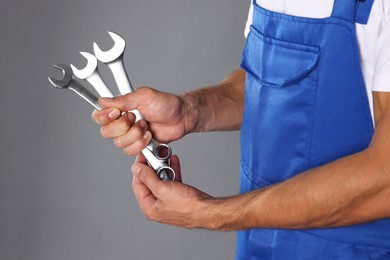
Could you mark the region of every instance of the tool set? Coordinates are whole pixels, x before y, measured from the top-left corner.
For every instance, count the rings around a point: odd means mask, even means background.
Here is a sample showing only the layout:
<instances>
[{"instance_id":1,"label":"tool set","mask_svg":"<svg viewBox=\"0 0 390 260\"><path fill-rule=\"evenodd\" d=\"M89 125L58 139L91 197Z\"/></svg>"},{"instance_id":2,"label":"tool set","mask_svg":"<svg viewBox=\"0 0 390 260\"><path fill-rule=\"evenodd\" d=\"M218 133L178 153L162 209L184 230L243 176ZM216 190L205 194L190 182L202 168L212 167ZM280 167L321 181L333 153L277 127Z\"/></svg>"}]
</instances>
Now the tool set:
<instances>
[{"instance_id":1,"label":"tool set","mask_svg":"<svg viewBox=\"0 0 390 260\"><path fill-rule=\"evenodd\" d=\"M82 80L89 82L101 97L114 97L114 96L100 75L98 68L98 60L108 66L112 73L121 95L125 95L134 91L125 68L123 58L126 45L124 38L117 34L112 32L108 32L111 37L114 41L114 46L108 51L103 52L95 42L94 45L94 55L85 52L81 52L88 62L85 68L79 69L72 65L62 64L53 65L54 68L62 71L63 75L62 79L58 80L50 77L48 79L53 86L62 89L67 89L71 90L80 96L96 109L101 110L102 108L98 102L98 97L87 89L83 84ZM169 165L169 161L172 151L169 145L157 142L153 138L150 143L141 151L147 160L149 165L153 168L161 180L169 180L174 181L176 177L175 171ZM144 118L138 110L127 111L134 114L136 118L136 122Z\"/></svg>"}]
</instances>

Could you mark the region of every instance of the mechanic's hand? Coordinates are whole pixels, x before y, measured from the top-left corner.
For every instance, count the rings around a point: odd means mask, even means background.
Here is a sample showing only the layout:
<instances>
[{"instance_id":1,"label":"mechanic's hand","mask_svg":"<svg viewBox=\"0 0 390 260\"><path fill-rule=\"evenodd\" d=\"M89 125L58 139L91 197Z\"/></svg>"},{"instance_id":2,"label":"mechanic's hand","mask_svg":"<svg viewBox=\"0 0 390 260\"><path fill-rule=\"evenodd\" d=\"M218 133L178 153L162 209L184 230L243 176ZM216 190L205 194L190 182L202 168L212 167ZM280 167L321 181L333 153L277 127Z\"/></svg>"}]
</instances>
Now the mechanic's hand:
<instances>
[{"instance_id":1,"label":"mechanic's hand","mask_svg":"<svg viewBox=\"0 0 390 260\"><path fill-rule=\"evenodd\" d=\"M134 165L132 166L133 178L133 189L141 209L144 215L147 219L167 224L188 228L193 228L200 227L199 223L200 219L198 214L204 211L201 207L201 202L206 199L211 197L195 188L182 183L179 158L175 155L172 155L170 165L175 170L177 179L176 181L163 181L158 178L154 170L147 165L145 157L141 154L139 154Z\"/></svg>"},{"instance_id":2,"label":"mechanic's hand","mask_svg":"<svg viewBox=\"0 0 390 260\"><path fill-rule=\"evenodd\" d=\"M103 138L112 138L116 146L124 149L124 152L129 155L135 155L148 145L152 137L158 141L165 143L182 138L187 132L184 117L184 106L180 98L174 95L162 92L146 87L142 87L137 89L132 93L114 98L100 98L99 102L103 108L101 111L95 110L92 114L93 121L102 126L100 132ZM121 116L121 111L129 111L134 109L138 109L148 123L147 125L143 119L135 123L135 116L131 113L126 113Z\"/></svg>"}]
</instances>

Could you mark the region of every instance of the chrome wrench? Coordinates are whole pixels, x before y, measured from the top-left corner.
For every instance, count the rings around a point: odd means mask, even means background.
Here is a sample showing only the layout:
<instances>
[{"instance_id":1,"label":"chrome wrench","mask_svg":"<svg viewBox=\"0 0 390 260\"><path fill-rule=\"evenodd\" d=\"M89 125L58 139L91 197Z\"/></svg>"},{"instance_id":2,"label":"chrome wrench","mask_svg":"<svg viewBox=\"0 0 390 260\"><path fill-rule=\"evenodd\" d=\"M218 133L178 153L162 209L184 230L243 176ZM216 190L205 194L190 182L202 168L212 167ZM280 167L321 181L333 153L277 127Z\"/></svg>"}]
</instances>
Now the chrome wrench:
<instances>
[{"instance_id":1,"label":"chrome wrench","mask_svg":"<svg viewBox=\"0 0 390 260\"><path fill-rule=\"evenodd\" d=\"M114 77L114 79L118 87L120 93L123 95L133 92L134 90L128 76L124 66L123 57L126 46L126 42L122 37L117 34L112 32L108 32L114 41L115 43L113 48L107 52L103 52L95 42L93 44L94 52L97 59L109 67ZM144 118L139 111L135 109L136 110L128 111L132 113L136 116L136 121L142 120Z\"/></svg>"},{"instance_id":2,"label":"chrome wrench","mask_svg":"<svg viewBox=\"0 0 390 260\"><path fill-rule=\"evenodd\" d=\"M103 80L98 70L98 65L96 57L91 54L84 52L80 53L86 58L88 63L83 69L79 69L72 65L70 65L74 75L80 79L88 81L102 97L114 97L114 96ZM161 180L170 180L174 181L176 177L175 171L167 164L167 158L159 158L152 153L155 152L159 152L151 149L155 149L164 144L157 144L157 141L152 140L148 147L144 148L142 152L146 158L151 167L155 170Z\"/></svg>"},{"instance_id":3,"label":"chrome wrench","mask_svg":"<svg viewBox=\"0 0 390 260\"><path fill-rule=\"evenodd\" d=\"M50 77L48 79L53 86L60 89L67 89L71 90L77 94L85 100L91 105L98 110L102 109L98 101L98 97L91 92L79 81L73 76L72 70L70 66L69 65L61 64L57 64L52 66L57 69L62 71L63 75L62 79L58 80Z\"/></svg>"},{"instance_id":4,"label":"chrome wrench","mask_svg":"<svg viewBox=\"0 0 390 260\"><path fill-rule=\"evenodd\" d=\"M85 57L87 61L87 65L82 69L77 69L74 65L70 65L72 69L73 73L77 78L88 81L91 84L101 97L107 97L111 98L114 97L114 96L103 80L99 72L98 67L98 63L97 58L93 55L89 53L85 52L80 52L81 55Z\"/></svg>"},{"instance_id":5,"label":"chrome wrench","mask_svg":"<svg viewBox=\"0 0 390 260\"><path fill-rule=\"evenodd\" d=\"M114 41L114 46L108 51L103 52L98 45L94 42L93 46L95 55L98 60L107 65L110 69L113 75L120 92L123 95L133 92L134 90L125 69L123 58L126 45L124 38L117 34L112 32L108 32L111 37ZM146 148L148 149L156 160L161 161L168 161L172 153L170 146L166 144L158 143L153 138ZM138 110L133 110L129 111L136 115L136 121L143 119L143 117ZM171 175L175 177L175 173L172 168L170 169L166 169L171 171Z\"/></svg>"},{"instance_id":6,"label":"chrome wrench","mask_svg":"<svg viewBox=\"0 0 390 260\"><path fill-rule=\"evenodd\" d=\"M103 63L108 65L110 69L114 76L114 78L121 94L124 95L133 92L133 88L126 71L123 60L124 52L126 47L126 43L123 37L113 32L108 32L114 41L114 45L109 51L103 52L95 41L93 44L94 53L97 59Z\"/></svg>"}]
</instances>

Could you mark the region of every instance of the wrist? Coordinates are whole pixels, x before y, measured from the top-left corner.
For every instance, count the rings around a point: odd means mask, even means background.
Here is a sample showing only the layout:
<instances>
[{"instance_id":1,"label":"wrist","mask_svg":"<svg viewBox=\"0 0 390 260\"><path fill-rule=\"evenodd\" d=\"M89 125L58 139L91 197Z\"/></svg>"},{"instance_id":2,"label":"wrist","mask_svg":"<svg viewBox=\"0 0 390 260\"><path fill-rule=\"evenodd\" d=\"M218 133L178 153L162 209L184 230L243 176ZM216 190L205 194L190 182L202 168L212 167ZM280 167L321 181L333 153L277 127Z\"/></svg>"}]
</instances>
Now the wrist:
<instances>
[{"instance_id":1,"label":"wrist","mask_svg":"<svg viewBox=\"0 0 390 260\"><path fill-rule=\"evenodd\" d=\"M198 213L196 219L196 227L208 229L213 230L225 231L229 231L243 229L240 225L240 220L242 216L242 212L239 206L238 208L234 205L238 205L235 197L223 198L213 198L211 197L200 201L199 206L197 211Z\"/></svg>"},{"instance_id":2,"label":"wrist","mask_svg":"<svg viewBox=\"0 0 390 260\"><path fill-rule=\"evenodd\" d=\"M194 97L193 93L189 92L191 93L186 93L178 97L180 100L182 104L182 113L184 124L185 130L185 134L193 133L194 132L198 132L199 113L198 109L199 105L199 101L198 99Z\"/></svg>"},{"instance_id":3,"label":"wrist","mask_svg":"<svg viewBox=\"0 0 390 260\"><path fill-rule=\"evenodd\" d=\"M227 231L242 230L255 227L263 227L259 224L266 221L264 213L260 205L264 205L263 201L266 197L264 193L259 191L257 191L229 197L217 198L210 197L205 199L200 202L200 206L198 208L201 213L197 216L198 220L198 227L214 230Z\"/></svg>"}]
</instances>

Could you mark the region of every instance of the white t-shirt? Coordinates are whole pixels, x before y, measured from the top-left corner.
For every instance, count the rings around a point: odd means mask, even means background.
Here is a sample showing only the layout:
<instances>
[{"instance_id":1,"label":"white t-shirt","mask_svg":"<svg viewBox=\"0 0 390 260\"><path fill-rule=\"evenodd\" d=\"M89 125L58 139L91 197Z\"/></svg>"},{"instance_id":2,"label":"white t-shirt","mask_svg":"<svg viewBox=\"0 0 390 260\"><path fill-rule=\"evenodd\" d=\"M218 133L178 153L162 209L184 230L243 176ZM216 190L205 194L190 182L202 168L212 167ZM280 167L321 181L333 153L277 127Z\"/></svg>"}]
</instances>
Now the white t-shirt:
<instances>
[{"instance_id":1,"label":"white t-shirt","mask_svg":"<svg viewBox=\"0 0 390 260\"><path fill-rule=\"evenodd\" d=\"M360 54L361 64L367 90L371 111L373 114L372 91L390 92L390 0L375 0L373 5L367 25L356 24L356 28ZM328 17L332 14L334 0L256 0L257 4L266 9L272 11L296 16L318 18ZM248 35L252 21L253 9L253 5L251 4L245 31L245 36Z\"/></svg>"}]
</instances>

